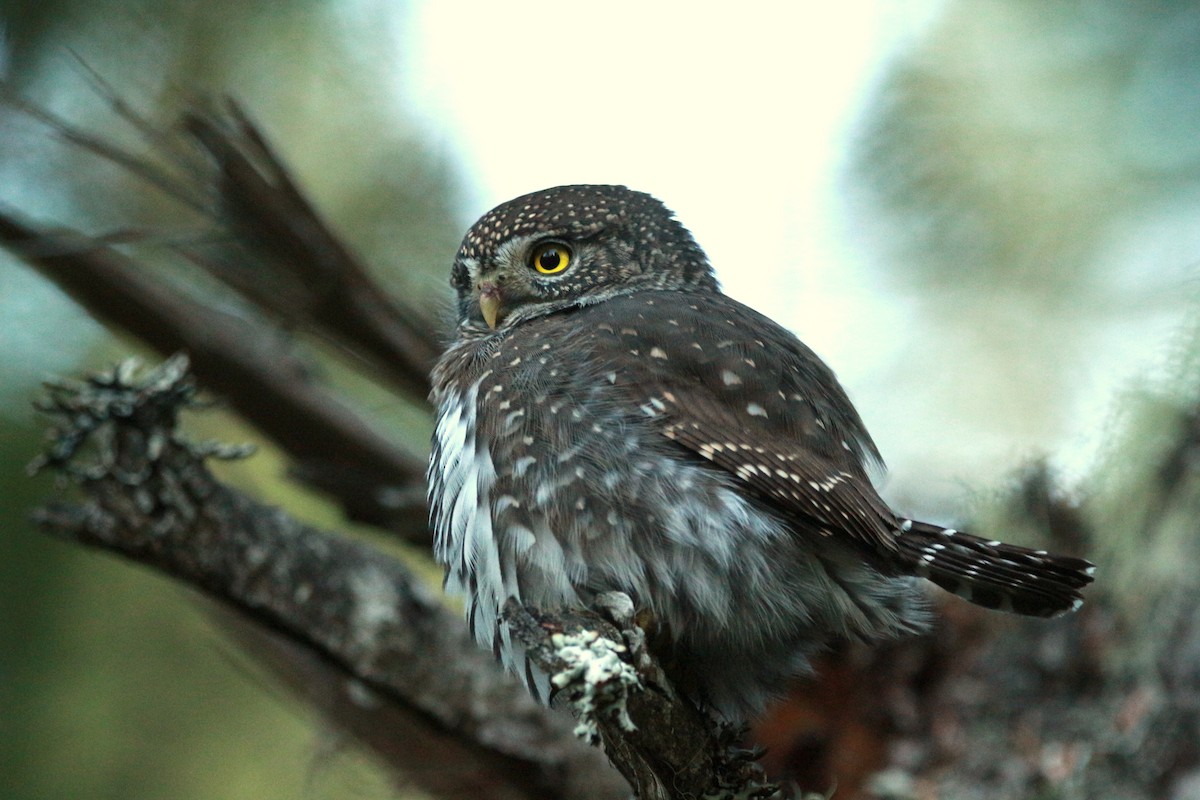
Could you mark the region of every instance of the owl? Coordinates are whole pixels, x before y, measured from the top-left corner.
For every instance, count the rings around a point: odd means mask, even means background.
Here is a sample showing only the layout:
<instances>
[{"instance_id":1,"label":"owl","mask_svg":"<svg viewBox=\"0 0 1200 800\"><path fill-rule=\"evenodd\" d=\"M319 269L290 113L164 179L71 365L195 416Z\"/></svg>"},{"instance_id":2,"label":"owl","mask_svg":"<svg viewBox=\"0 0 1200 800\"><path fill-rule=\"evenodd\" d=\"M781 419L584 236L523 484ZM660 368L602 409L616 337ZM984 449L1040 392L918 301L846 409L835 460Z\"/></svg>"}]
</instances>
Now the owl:
<instances>
[{"instance_id":1,"label":"owl","mask_svg":"<svg viewBox=\"0 0 1200 800\"><path fill-rule=\"evenodd\" d=\"M510 201L487 213L467 232L450 273L458 314L454 337L434 369L432 398L437 414L428 478L436 558L445 566L447 590L464 597L467 622L474 636L545 699L548 685L509 635L500 613L508 598L540 608L586 607L601 593L618 590L632 598L655 651L678 688L698 705L730 720L746 720L808 669L812 655L836 640L878 641L923 631L929 624L925 580L983 607L1045 618L1076 609L1093 570L1086 561L983 539L897 514L879 496L868 475L882 460L864 425L831 369L787 329L722 293L709 261L692 236L656 198L621 186L581 185L545 189Z\"/></svg>"}]
</instances>

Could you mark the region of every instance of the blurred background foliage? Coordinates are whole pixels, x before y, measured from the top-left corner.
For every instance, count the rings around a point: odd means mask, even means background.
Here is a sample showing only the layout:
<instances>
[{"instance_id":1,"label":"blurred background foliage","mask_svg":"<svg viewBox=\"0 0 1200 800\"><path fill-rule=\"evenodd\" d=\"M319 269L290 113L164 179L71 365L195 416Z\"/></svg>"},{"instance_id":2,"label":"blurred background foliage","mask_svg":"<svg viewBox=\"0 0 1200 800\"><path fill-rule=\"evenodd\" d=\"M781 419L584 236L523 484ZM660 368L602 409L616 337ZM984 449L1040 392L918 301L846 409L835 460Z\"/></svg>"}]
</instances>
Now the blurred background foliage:
<instances>
[{"instance_id":1,"label":"blurred background foliage","mask_svg":"<svg viewBox=\"0 0 1200 800\"><path fill-rule=\"evenodd\" d=\"M831 180L815 182L827 205L820 218L788 219L783 242L800 242L807 225L826 231L825 263L742 264L723 276L742 299L769 310L794 305L793 327L839 368L894 470L887 492L907 508L945 519L964 514L1031 456L1046 456L1094 514L1099 562L1126 597L1144 591L1146 571L1122 555L1144 544L1125 535L1154 502L1155 464L1177 440L1176 424L1197 401L1197 262L1200 228L1200 8L1189 2L978 0L877 2L847 5L881 33L836 136ZM32 272L0 254L0 747L0 796L7 798L204 798L385 797L395 793L364 757L347 750L225 643L196 598L155 575L36 535L26 516L54 487L23 473L41 438L28 404L40 377L111 362L139 348L105 333ZM74 53L156 124L169 125L181 103L204 92L235 94L272 139L322 212L397 294L427 307L440 307L445 271L464 226L489 205L537 185L478 187L452 134L434 135L397 77L427 41L427 4L334 0L223 4L183 0L0 0L6 78L21 95L85 128L138 149L133 132L115 122ZM752 81L775 82L780 103L737 125L713 159L736 159L760 146L755 128L806 115L818 101L819 76L757 72L756 38L790 26L821 29L827 12L796 12L785 18L717 15L677 5L690 36L662 29L657 53L628 52L645 74L634 84L589 82L590 110L576 99L513 91L510 118L493 120L493 135L558 141L579 132L596 112L621 117L624 93L656 86L692 97L707 92L667 57L696 47L695 30L712 37L709 58L729 58L730 86L712 91L698 117L717 126L725 104ZM187 215L115 168L48 135L45 127L10 109L0 109L0 201L37 219L98 233L137 224L167 241L192 233ZM489 52L452 51L502 94L516 64L547 57L546 71L600 63L618 43L590 39L587 19L566 20L533 2L511 6L521 38L498 32ZM707 191L739 226L727 232L701 214L683 215L716 258L768 233L749 230L736 212L744 187L638 184L643 162L671 160L672 152L630 152L629 173L605 178L654 191L678 208ZM238 466L238 481L317 524L340 526L334 511L282 479L282 463L263 441L265 455ZM376 419L423 451L429 422L313 355ZM1158 578L1186 582L1198 548L1184 503L1161 541ZM200 435L255 441L255 433L218 414L197 422ZM635 5L589 11L626 17L631 30L642 23ZM152 238L133 249L153 265L166 257ZM472 25L469 3L449 13ZM666 103L663 125L683 115ZM761 302L745 291L752 272Z\"/></svg>"},{"instance_id":2,"label":"blurred background foliage","mask_svg":"<svg viewBox=\"0 0 1200 800\"><path fill-rule=\"evenodd\" d=\"M344 745L224 638L199 598L155 574L39 536L28 522L30 509L54 489L49 479L28 480L23 466L38 449L42 433L29 405L39 378L101 365L144 350L128 339L110 338L35 274L0 255L0 432L0 686L0 796L8 800L63 798L203 798L396 797L395 788L364 755ZM396 25L397 15L365 4L313 2L226 4L147 2L3 2L0 11L7 53L6 77L22 95L77 124L141 152L133 131L113 119L72 54L76 54L154 124L169 127L182 102L204 93L236 95L260 122L333 225L376 270L384 284L420 305L439 304L444 268L466 222L455 201L457 179L442 154L422 145L394 85L397 55L381 28ZM196 233L196 219L118 169L49 136L44 127L8 110L0 111L0 180L4 202L35 218L95 233L133 224L156 232L133 252L158 269L173 266L163 244ZM259 444L255 459L228 467L231 481L315 524L346 529L333 508L283 479L284 463L259 436L224 413L193 419L196 436ZM368 415L387 416L391 430L422 447L430 432L423 416L397 412L397 403L313 353L314 364L356 394Z\"/></svg>"}]
</instances>

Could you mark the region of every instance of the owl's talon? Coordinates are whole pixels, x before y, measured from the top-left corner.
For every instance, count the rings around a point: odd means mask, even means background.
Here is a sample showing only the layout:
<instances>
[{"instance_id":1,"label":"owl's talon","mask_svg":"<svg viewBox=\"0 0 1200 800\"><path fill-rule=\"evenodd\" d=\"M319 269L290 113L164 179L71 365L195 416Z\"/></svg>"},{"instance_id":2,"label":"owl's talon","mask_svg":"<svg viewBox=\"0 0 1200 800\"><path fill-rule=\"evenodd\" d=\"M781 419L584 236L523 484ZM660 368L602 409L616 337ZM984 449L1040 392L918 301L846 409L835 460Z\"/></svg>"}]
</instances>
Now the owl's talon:
<instances>
[{"instance_id":1,"label":"owl's talon","mask_svg":"<svg viewBox=\"0 0 1200 800\"><path fill-rule=\"evenodd\" d=\"M619 628L624 629L637 622L635 618L635 608L632 598L626 593L619 591L608 591L597 595L592 604L592 609Z\"/></svg>"}]
</instances>

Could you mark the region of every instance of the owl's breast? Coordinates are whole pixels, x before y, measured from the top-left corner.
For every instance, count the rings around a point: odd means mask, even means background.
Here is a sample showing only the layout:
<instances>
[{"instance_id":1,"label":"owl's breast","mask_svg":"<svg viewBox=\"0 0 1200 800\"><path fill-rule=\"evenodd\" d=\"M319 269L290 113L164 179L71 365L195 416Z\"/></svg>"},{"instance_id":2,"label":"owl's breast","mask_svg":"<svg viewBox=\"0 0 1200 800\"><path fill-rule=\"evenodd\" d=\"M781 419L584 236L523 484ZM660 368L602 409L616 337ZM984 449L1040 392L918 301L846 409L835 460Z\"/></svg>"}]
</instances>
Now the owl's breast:
<instances>
[{"instance_id":1,"label":"owl's breast","mask_svg":"<svg viewBox=\"0 0 1200 800\"><path fill-rule=\"evenodd\" d=\"M648 604L669 596L688 600L681 612L722 613L730 602L729 591L716 576L728 573L743 543L780 539L784 525L733 487L733 478L662 435L655 408L629 387L627 362L615 357L604 331L581 323L567 333L549 320L525 323L477 352L470 380L462 383L455 402L442 401L442 419L455 421L453 426L438 424L450 447L435 447L435 459L461 476L468 467L472 475L444 482L452 487L463 484L477 515L488 518L469 526L443 503L441 528L455 544L439 557L451 567L451 583L458 564L469 594L471 575L493 575L499 592L532 604L585 604L593 592L619 589ZM485 531L495 547L494 568L484 566L469 531ZM463 427L465 417L452 409L469 406L472 415L467 434L449 435ZM447 456L469 451L470 458Z\"/></svg>"}]
</instances>

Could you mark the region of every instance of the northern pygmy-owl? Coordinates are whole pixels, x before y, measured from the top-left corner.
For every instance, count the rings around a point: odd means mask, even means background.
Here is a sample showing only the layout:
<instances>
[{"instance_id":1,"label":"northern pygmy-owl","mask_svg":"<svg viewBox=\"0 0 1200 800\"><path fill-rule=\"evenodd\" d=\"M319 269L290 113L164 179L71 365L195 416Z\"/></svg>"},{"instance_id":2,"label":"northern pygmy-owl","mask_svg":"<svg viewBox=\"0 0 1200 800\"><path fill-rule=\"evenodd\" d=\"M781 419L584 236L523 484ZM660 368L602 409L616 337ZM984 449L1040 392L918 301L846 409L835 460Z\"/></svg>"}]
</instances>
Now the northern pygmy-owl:
<instances>
[{"instance_id":1,"label":"northern pygmy-owl","mask_svg":"<svg viewBox=\"0 0 1200 800\"><path fill-rule=\"evenodd\" d=\"M920 577L984 607L1047 617L1077 608L1093 570L1088 562L982 539L897 514L879 497L866 472L880 457L858 414L830 369L788 330L721 293L707 258L686 229L654 197L618 186L564 186L519 197L487 213L467 232L451 272L459 319L454 340L434 370L432 395L438 415L428 476L437 557L446 567L447 588L464 596L470 629L538 692L546 688L510 640L499 616L508 597L543 608L587 606L599 592L621 590L652 620L661 656L681 689L698 703L737 720L753 715L831 639L871 640L920 631L928 624Z\"/></svg>"}]
</instances>

